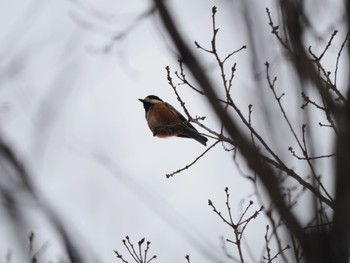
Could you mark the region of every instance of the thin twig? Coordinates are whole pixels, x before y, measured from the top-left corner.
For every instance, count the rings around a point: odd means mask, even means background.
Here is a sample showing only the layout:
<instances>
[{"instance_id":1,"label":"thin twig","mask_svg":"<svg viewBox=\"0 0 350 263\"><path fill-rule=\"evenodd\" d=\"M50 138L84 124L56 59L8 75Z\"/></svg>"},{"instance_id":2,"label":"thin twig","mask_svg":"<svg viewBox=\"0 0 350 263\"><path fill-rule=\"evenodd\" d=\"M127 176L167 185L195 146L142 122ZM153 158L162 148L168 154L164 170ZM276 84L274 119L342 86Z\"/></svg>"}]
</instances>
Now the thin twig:
<instances>
[{"instance_id":1,"label":"thin twig","mask_svg":"<svg viewBox=\"0 0 350 263\"><path fill-rule=\"evenodd\" d=\"M308 49L309 54L313 57L314 60L313 61L316 65L319 70L323 73L323 75L326 79L327 87L328 87L337 95L339 100L346 104L347 102L346 98L341 93L335 86L330 78L330 72L327 72L324 68L319 61L318 57L312 52L311 47L310 45Z\"/></svg>"},{"instance_id":2,"label":"thin twig","mask_svg":"<svg viewBox=\"0 0 350 263\"><path fill-rule=\"evenodd\" d=\"M127 261L123 258L122 254L121 254L116 250L114 250L115 255L116 253L117 259L118 257L121 261L122 260L123 263L128 263L128 261Z\"/></svg>"},{"instance_id":3,"label":"thin twig","mask_svg":"<svg viewBox=\"0 0 350 263\"><path fill-rule=\"evenodd\" d=\"M202 90L197 89L195 86L190 83L186 77L186 74L184 73L183 62L180 58L179 61L178 59L180 69L180 73L179 74L176 70L175 73L175 75L183 82L180 84L185 84L197 92L202 95L206 95L205 94Z\"/></svg>"},{"instance_id":4,"label":"thin twig","mask_svg":"<svg viewBox=\"0 0 350 263\"><path fill-rule=\"evenodd\" d=\"M142 239L138 241L138 252L134 249L134 245L131 242L129 236L125 236L127 237L122 241L129 254L133 259L136 263L148 263L157 258L157 257L158 256L154 255L149 259L147 261L147 257L151 242L147 241L146 244L146 248L142 251L142 247L145 241L145 238L142 238ZM114 252L119 259L124 263L128 263L128 261L116 250L114 250Z\"/></svg>"},{"instance_id":5,"label":"thin twig","mask_svg":"<svg viewBox=\"0 0 350 263\"><path fill-rule=\"evenodd\" d=\"M229 227L233 229L234 233L235 240L226 239L227 242L234 244L237 248L239 254L240 260L240 262L244 262L244 260L242 248L241 243L243 236L243 234L247 226L251 220L255 219L258 215L263 209L263 206L258 210L254 212L251 216L244 220L243 219L250 207L251 207L253 203L251 200L249 203L242 214L236 224L233 221L231 208L229 202L229 190L226 186L225 190L226 196L226 207L229 215L229 219L227 219L223 216L221 212L217 210L217 209L213 203L209 198L208 203L208 205L213 209L214 213L218 215L224 223L228 225Z\"/></svg>"},{"instance_id":6,"label":"thin twig","mask_svg":"<svg viewBox=\"0 0 350 263\"><path fill-rule=\"evenodd\" d=\"M167 178L173 177L174 175L179 173L191 167L192 166L210 150L217 145L220 141L218 141L220 140L216 141L201 154L193 161L189 164L184 167L166 175Z\"/></svg>"},{"instance_id":7,"label":"thin twig","mask_svg":"<svg viewBox=\"0 0 350 263\"><path fill-rule=\"evenodd\" d=\"M328 158L336 156L336 153L325 155L323 155L311 157L308 156L306 159L306 157L302 157L297 155L292 147L289 147L288 150L292 153L293 157L297 158L299 160L315 160L319 159ZM327 125L322 125L325 126Z\"/></svg>"},{"instance_id":8,"label":"thin twig","mask_svg":"<svg viewBox=\"0 0 350 263\"><path fill-rule=\"evenodd\" d=\"M338 32L337 30L334 30L330 38L330 39L327 44L324 50L318 58L319 62L321 60L324 55L331 45L332 42L334 38Z\"/></svg>"},{"instance_id":9,"label":"thin twig","mask_svg":"<svg viewBox=\"0 0 350 263\"><path fill-rule=\"evenodd\" d=\"M275 35L278 40L287 51L291 54L293 54L293 52L292 50L282 38L279 34L278 29L279 29L279 25L275 26L271 17L271 16L270 12L268 8L266 8L267 16L268 14L269 24L272 30L271 32Z\"/></svg>"},{"instance_id":10,"label":"thin twig","mask_svg":"<svg viewBox=\"0 0 350 263\"><path fill-rule=\"evenodd\" d=\"M238 263L241 263L241 261L237 258L230 254L227 248L226 243L226 241L222 236L221 241L221 247L226 257L231 260Z\"/></svg>"},{"instance_id":11,"label":"thin twig","mask_svg":"<svg viewBox=\"0 0 350 263\"><path fill-rule=\"evenodd\" d=\"M264 238L265 240L265 246L267 254L267 257L264 256L264 260L265 258L268 262L269 263L273 262L271 261L271 257L270 252L271 250L269 246L268 233L269 229L269 225L266 225L266 230Z\"/></svg>"},{"instance_id":12,"label":"thin twig","mask_svg":"<svg viewBox=\"0 0 350 263\"><path fill-rule=\"evenodd\" d=\"M309 183L304 180L297 174L296 174L294 170L288 168L283 166L279 163L266 156L262 155L261 154L261 158L268 163L272 164L275 167L285 172L291 177L295 179L296 179L296 181L309 190L319 199L333 209L334 209L334 202L331 200L330 200L324 196L316 189Z\"/></svg>"},{"instance_id":13,"label":"thin twig","mask_svg":"<svg viewBox=\"0 0 350 263\"><path fill-rule=\"evenodd\" d=\"M275 76L273 80L271 80L269 72L269 63L267 62L265 63L266 69L266 77L270 88L279 106L280 110L283 115L284 118L287 123L289 128L299 147L302 151L304 155L309 166L313 176L321 187L328 198L332 201L332 197L330 196L328 192L325 188L322 183L317 177L312 164L309 159L304 135L305 127L306 127L304 124L302 128L303 132L303 139L304 147L297 135L281 103L281 99L284 94L280 95L282 96L277 96L277 94L275 88L275 83L277 79Z\"/></svg>"},{"instance_id":14,"label":"thin twig","mask_svg":"<svg viewBox=\"0 0 350 263\"><path fill-rule=\"evenodd\" d=\"M140 260L135 250L133 245L130 240L128 236L126 236L126 240L123 240L123 243L124 245L127 249L129 253L133 258L136 262L140 262Z\"/></svg>"},{"instance_id":15,"label":"thin twig","mask_svg":"<svg viewBox=\"0 0 350 263\"><path fill-rule=\"evenodd\" d=\"M334 84L336 87L337 83L337 80L338 66L341 54L347 41L349 40L349 31L346 35L346 36L342 44L337 56L335 69L334 74Z\"/></svg>"},{"instance_id":16,"label":"thin twig","mask_svg":"<svg viewBox=\"0 0 350 263\"><path fill-rule=\"evenodd\" d=\"M167 76L168 82L169 84L173 89L175 93L180 104L189 120L193 119L192 118L187 109L185 105L185 103L181 98L177 91L177 90L176 86L173 83L172 78L170 72L170 67L168 66L166 66Z\"/></svg>"}]
</instances>

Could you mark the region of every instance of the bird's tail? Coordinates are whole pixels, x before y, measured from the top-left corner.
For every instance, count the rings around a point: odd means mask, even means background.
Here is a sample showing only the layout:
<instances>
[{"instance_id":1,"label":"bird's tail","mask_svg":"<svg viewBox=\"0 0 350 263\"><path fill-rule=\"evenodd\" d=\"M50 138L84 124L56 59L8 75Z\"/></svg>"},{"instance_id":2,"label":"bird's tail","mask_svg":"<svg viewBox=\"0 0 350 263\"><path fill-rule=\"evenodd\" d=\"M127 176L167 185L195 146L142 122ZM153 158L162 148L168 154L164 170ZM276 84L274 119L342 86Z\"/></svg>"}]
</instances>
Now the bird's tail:
<instances>
[{"instance_id":1,"label":"bird's tail","mask_svg":"<svg viewBox=\"0 0 350 263\"><path fill-rule=\"evenodd\" d=\"M198 131L190 128L187 128L186 131L186 135L189 137L194 139L205 146L207 145L207 143L208 139L200 134L199 135Z\"/></svg>"}]
</instances>

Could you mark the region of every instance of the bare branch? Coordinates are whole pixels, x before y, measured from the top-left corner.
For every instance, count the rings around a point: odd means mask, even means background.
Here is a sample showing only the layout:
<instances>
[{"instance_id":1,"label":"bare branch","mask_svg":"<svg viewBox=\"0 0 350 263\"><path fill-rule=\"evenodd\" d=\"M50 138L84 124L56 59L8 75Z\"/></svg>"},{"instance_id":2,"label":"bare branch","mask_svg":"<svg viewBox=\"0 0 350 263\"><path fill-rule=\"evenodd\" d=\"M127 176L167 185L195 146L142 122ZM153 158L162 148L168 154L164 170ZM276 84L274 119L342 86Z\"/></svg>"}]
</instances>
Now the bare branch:
<instances>
[{"instance_id":1,"label":"bare branch","mask_svg":"<svg viewBox=\"0 0 350 263\"><path fill-rule=\"evenodd\" d=\"M167 178L173 177L174 175L179 173L191 167L192 166L201 158L214 147L221 141L216 141L201 154L193 161L189 164L184 167L166 175Z\"/></svg>"}]
</instances>

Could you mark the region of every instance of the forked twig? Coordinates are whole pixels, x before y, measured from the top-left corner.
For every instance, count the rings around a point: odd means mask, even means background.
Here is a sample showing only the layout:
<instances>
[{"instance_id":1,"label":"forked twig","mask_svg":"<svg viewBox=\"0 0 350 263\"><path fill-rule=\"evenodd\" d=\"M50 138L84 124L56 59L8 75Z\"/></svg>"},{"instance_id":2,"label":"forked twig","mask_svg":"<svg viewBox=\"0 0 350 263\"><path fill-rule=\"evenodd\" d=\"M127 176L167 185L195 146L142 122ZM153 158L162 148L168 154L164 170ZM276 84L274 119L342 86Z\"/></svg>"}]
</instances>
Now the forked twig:
<instances>
[{"instance_id":1,"label":"forked twig","mask_svg":"<svg viewBox=\"0 0 350 263\"><path fill-rule=\"evenodd\" d=\"M125 236L127 237L122 241L129 254L136 263L148 263L157 258L157 256L155 255L148 259L147 257L151 242L147 241L146 243L146 247L143 251L143 245L145 241L145 238L142 238L142 239L138 241L138 251L136 251L133 244L130 240L129 236ZM116 253L117 258L121 260L124 263L128 263L128 261L124 258L122 254L121 254L116 250L114 250L115 255Z\"/></svg>"},{"instance_id":2,"label":"forked twig","mask_svg":"<svg viewBox=\"0 0 350 263\"><path fill-rule=\"evenodd\" d=\"M228 219L225 218L219 210L218 210L210 199L208 201L208 205L213 209L214 213L218 215L224 223L228 225L229 227L233 229L234 233L234 240L226 239L227 242L234 244L237 248L240 260L240 262L244 262L244 258L241 243L242 237L243 239L243 234L247 226L251 220L255 219L264 208L263 206L262 206L251 215L247 217L249 218L244 219L249 209L253 204L253 202L249 200L249 203L244 211L240 216L236 224L233 220L231 208L229 200L230 200L230 197L229 190L226 186L225 190L226 198L226 202L225 202L228 213Z\"/></svg>"}]
</instances>

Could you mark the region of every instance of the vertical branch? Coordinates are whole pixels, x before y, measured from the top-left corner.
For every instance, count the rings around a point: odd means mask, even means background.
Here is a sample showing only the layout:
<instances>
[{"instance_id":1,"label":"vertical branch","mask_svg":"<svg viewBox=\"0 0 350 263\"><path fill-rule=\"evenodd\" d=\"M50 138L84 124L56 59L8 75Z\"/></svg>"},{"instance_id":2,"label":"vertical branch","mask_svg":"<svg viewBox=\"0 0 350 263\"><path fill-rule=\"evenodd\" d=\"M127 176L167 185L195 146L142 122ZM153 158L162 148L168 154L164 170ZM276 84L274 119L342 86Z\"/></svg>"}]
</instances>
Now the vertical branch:
<instances>
[{"instance_id":1,"label":"vertical branch","mask_svg":"<svg viewBox=\"0 0 350 263\"><path fill-rule=\"evenodd\" d=\"M336 199L334 217L333 237L332 248L337 256L334 260L338 262L348 262L349 258L349 249L350 227L350 209L349 205L350 201L350 164L349 160L350 152L350 110L348 104L338 118L339 135L336 144L337 151L336 166ZM347 99L350 99L349 93ZM347 3L348 7L349 3ZM349 17L350 12L348 14Z\"/></svg>"},{"instance_id":2,"label":"vertical branch","mask_svg":"<svg viewBox=\"0 0 350 263\"><path fill-rule=\"evenodd\" d=\"M347 103L336 116L339 130L338 136L336 140L336 149L337 153L335 165L336 165L336 176L335 191L336 199L334 215L333 236L334 240L332 243L332 248L336 253L337 258L333 259L338 262L349 262L349 249L350 227L350 205L349 207L350 199L350 164L349 160L350 152L350 108ZM346 16L348 20L348 28L350 28L350 5L349 1L346 1ZM350 85L348 82L347 92L346 96L348 102L350 98ZM348 44L348 53L349 55L350 47ZM348 54L348 61L350 59Z\"/></svg>"}]
</instances>

